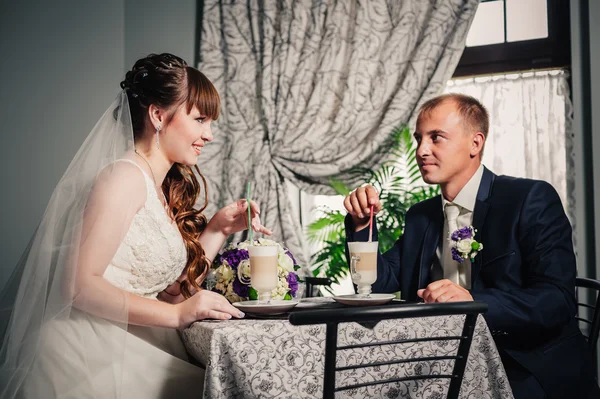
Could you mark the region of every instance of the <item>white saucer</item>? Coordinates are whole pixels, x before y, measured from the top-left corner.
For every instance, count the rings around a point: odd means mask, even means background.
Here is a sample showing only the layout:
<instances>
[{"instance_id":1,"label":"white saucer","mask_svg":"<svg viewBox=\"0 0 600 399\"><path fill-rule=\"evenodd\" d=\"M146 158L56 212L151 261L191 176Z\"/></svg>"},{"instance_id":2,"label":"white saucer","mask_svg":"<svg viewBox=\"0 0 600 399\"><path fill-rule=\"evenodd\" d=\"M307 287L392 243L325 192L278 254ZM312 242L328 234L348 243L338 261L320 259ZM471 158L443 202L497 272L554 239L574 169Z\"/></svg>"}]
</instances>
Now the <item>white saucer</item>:
<instances>
[{"instance_id":1,"label":"white saucer","mask_svg":"<svg viewBox=\"0 0 600 399\"><path fill-rule=\"evenodd\" d=\"M270 314L277 314L284 313L290 310L295 307L298 303L298 301L290 300L271 300L269 304L256 300L252 300L248 301L236 302L232 303L232 305L245 312L251 313Z\"/></svg>"},{"instance_id":2,"label":"white saucer","mask_svg":"<svg viewBox=\"0 0 600 399\"><path fill-rule=\"evenodd\" d=\"M387 303L391 301L395 298L395 294L371 293L368 297L364 295L360 294L345 295L339 296L334 296L333 299L338 302L346 305L357 306L368 306L381 305Z\"/></svg>"},{"instance_id":3,"label":"white saucer","mask_svg":"<svg viewBox=\"0 0 600 399\"><path fill-rule=\"evenodd\" d=\"M297 307L298 308L316 308L323 307L323 305L331 304L336 302L330 297L310 297L308 298L302 298L299 303Z\"/></svg>"}]
</instances>

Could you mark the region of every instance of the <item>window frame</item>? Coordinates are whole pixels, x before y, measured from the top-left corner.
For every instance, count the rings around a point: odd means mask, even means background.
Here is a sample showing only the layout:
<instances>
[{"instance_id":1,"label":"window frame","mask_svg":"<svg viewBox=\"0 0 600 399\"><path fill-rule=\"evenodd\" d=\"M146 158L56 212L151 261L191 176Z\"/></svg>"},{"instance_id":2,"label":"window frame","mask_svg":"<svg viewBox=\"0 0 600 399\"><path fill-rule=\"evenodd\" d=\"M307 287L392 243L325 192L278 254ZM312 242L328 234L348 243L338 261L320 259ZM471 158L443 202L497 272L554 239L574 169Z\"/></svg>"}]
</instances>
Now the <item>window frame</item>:
<instances>
[{"instance_id":1,"label":"window frame","mask_svg":"<svg viewBox=\"0 0 600 399\"><path fill-rule=\"evenodd\" d=\"M569 0L547 0L548 34L546 38L494 44L470 47L466 47L452 77L456 78L475 75L486 75L500 73L507 73L532 69L565 68L571 67L570 12ZM505 13L505 41L506 39L506 11ZM494 0L482 0L482 2L492 1Z\"/></svg>"}]
</instances>

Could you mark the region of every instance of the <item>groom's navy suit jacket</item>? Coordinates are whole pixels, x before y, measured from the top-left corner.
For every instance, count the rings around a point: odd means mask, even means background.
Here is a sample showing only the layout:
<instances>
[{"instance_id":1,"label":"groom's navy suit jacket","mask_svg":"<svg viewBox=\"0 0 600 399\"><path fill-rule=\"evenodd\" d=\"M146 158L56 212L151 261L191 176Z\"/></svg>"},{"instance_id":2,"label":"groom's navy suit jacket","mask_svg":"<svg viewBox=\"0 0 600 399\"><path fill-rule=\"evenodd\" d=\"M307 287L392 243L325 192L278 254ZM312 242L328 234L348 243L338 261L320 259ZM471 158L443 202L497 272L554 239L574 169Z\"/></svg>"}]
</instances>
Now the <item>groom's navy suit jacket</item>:
<instances>
[{"instance_id":1,"label":"groom's navy suit jacket","mask_svg":"<svg viewBox=\"0 0 600 399\"><path fill-rule=\"evenodd\" d=\"M470 292L474 299L489 304L489 310L484 316L501 354L508 355L537 378L549 397L564 398L571 397L580 388L582 393L600 392L590 373L591 364L588 349L574 317L576 312L575 286L576 264L572 243L572 231L559 197L551 185L547 182L496 175L484 168L473 215L473 225L476 230L475 239L483 244L483 250L475 257L471 272L472 287ZM431 283L430 271L442 235L444 220L441 197L436 197L413 205L406 214L404 234L387 253L378 255L378 277L372 292L395 292L400 290L402 298L411 301L418 300L417 291ZM349 216L346 220L347 241L366 241L368 231L353 232Z\"/></svg>"}]
</instances>

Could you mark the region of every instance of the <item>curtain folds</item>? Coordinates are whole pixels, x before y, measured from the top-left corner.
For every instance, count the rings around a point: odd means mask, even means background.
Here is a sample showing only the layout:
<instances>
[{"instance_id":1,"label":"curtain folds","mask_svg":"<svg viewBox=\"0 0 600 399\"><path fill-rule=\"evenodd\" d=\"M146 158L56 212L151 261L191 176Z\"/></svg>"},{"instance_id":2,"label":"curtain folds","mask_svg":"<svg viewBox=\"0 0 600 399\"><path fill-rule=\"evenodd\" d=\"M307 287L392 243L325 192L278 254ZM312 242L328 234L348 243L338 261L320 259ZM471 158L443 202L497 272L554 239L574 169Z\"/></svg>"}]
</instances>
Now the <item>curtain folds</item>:
<instances>
[{"instance_id":1,"label":"curtain folds","mask_svg":"<svg viewBox=\"0 0 600 399\"><path fill-rule=\"evenodd\" d=\"M252 0L242 1L206 0L200 3L203 16L199 67L215 84L221 95L223 112L214 129L215 142L206 148L199 163L209 182L211 204L209 214L225 204L245 196L246 181L252 182L252 196L261 206L261 216L265 225L274 230L276 240L283 241L305 266L308 262L298 218L293 213L284 182L288 180L301 189L314 194L333 194L327 182L334 177L356 185L345 171L357 165L373 167L384 161L386 146L393 128L410 122L421 103L442 92L461 56L469 27L479 0L374 0L366 1L304 0ZM232 240L242 240L240 234Z\"/></svg>"}]
</instances>

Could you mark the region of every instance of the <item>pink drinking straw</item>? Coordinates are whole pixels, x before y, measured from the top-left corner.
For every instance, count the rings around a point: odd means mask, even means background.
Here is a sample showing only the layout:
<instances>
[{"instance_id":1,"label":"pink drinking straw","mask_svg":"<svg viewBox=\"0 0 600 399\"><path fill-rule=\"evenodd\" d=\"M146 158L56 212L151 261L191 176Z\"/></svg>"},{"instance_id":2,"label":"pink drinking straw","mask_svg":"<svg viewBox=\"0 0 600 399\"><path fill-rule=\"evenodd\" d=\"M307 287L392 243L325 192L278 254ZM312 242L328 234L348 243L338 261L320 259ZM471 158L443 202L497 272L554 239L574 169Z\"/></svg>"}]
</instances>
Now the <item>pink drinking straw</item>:
<instances>
[{"instance_id":1,"label":"pink drinking straw","mask_svg":"<svg viewBox=\"0 0 600 399\"><path fill-rule=\"evenodd\" d=\"M373 211L374 205L371 204L370 207L370 211L369 230L369 236L368 241L371 242L372 242L373 224Z\"/></svg>"}]
</instances>

